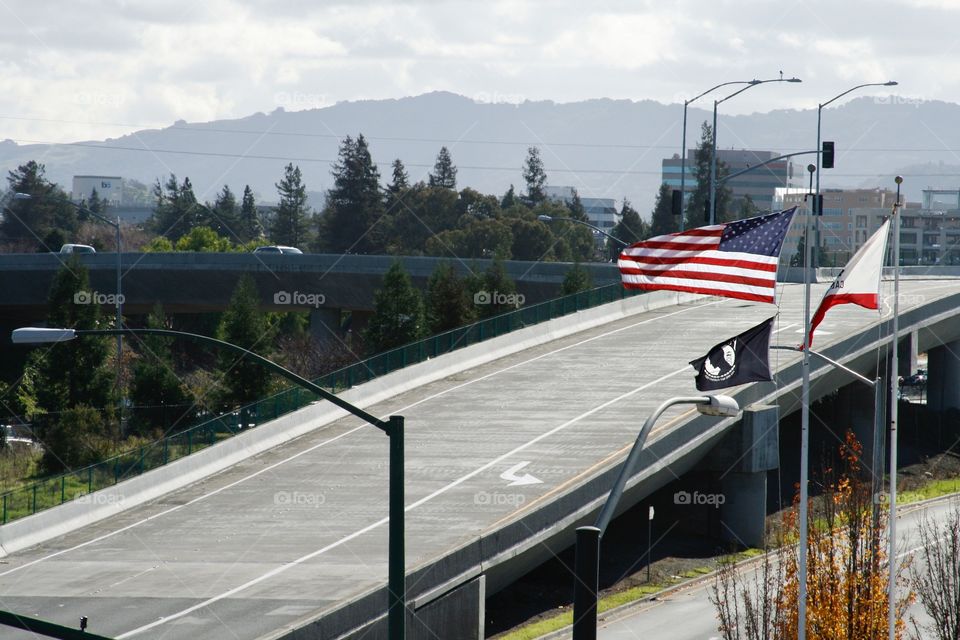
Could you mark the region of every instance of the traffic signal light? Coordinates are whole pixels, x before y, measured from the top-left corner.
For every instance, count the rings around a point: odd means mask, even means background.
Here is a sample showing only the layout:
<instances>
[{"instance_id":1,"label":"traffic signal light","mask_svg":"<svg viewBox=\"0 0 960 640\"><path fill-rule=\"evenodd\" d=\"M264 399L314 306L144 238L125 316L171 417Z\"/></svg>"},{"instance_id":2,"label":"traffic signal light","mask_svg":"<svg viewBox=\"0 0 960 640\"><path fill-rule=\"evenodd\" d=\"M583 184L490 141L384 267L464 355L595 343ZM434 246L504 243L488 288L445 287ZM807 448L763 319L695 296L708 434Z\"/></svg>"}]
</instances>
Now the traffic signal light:
<instances>
[{"instance_id":1,"label":"traffic signal light","mask_svg":"<svg viewBox=\"0 0 960 640\"><path fill-rule=\"evenodd\" d=\"M671 197L671 211L674 216L678 216L682 215L682 195L680 191L675 189L676 190L672 190Z\"/></svg>"},{"instance_id":2,"label":"traffic signal light","mask_svg":"<svg viewBox=\"0 0 960 640\"><path fill-rule=\"evenodd\" d=\"M822 145L821 160L821 169L829 169L834 168L834 141L823 141Z\"/></svg>"}]
</instances>

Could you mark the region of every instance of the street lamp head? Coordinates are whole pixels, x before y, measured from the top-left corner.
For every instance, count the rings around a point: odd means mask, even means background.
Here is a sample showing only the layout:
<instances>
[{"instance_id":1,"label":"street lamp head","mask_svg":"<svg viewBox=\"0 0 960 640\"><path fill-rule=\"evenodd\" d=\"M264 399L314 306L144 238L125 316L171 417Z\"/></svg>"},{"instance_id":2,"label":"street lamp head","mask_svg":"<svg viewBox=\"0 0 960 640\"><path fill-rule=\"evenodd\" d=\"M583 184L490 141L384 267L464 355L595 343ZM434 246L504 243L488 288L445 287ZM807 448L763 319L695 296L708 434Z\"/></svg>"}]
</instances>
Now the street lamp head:
<instances>
[{"instance_id":1,"label":"street lamp head","mask_svg":"<svg viewBox=\"0 0 960 640\"><path fill-rule=\"evenodd\" d=\"M537 216L537 220L544 222L551 222L553 219L553 217L548 215L542 214L541 214Z\"/></svg>"},{"instance_id":2,"label":"street lamp head","mask_svg":"<svg viewBox=\"0 0 960 640\"><path fill-rule=\"evenodd\" d=\"M898 82L896 81L892 81L892 80L887 82L882 86L897 86L898 84Z\"/></svg>"},{"instance_id":3,"label":"street lamp head","mask_svg":"<svg viewBox=\"0 0 960 640\"><path fill-rule=\"evenodd\" d=\"M76 337L76 331L72 329L50 328L41 328L30 327L15 329L12 333L11 339L14 344L33 344L62 342L72 340Z\"/></svg>"},{"instance_id":4,"label":"street lamp head","mask_svg":"<svg viewBox=\"0 0 960 640\"><path fill-rule=\"evenodd\" d=\"M13 199L16 200L28 200L32 198L32 196L33 195L25 193L17 192L13 194Z\"/></svg>"},{"instance_id":5,"label":"street lamp head","mask_svg":"<svg viewBox=\"0 0 960 640\"><path fill-rule=\"evenodd\" d=\"M902 184L903 180L903 177L898 175L898 176L895 177L895 183L898 185Z\"/></svg>"},{"instance_id":6,"label":"street lamp head","mask_svg":"<svg viewBox=\"0 0 960 640\"><path fill-rule=\"evenodd\" d=\"M736 400L729 396L719 394L704 397L705 402L697 403L697 410L702 414L711 416L726 417L735 417L739 415L740 409Z\"/></svg>"},{"instance_id":7,"label":"street lamp head","mask_svg":"<svg viewBox=\"0 0 960 640\"><path fill-rule=\"evenodd\" d=\"M803 81L797 77L793 77L785 80L786 82L795 83L800 83Z\"/></svg>"}]
</instances>

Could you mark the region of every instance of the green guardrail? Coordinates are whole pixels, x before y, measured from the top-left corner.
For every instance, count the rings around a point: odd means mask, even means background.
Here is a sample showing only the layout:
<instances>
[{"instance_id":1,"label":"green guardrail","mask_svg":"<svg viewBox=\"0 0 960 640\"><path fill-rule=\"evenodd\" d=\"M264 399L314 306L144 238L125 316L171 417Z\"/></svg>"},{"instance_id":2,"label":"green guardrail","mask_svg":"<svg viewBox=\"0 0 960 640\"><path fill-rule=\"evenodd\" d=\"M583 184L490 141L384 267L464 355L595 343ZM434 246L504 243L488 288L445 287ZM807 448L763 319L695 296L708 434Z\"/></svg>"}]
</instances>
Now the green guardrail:
<instances>
[{"instance_id":1,"label":"green guardrail","mask_svg":"<svg viewBox=\"0 0 960 640\"><path fill-rule=\"evenodd\" d=\"M274 419L301 408L316 400L315 395L300 387L294 387L222 415L204 421L185 430L87 467L41 480L27 486L5 492L0 497L0 525L68 501L81 499L92 502L116 500L121 498L95 494L99 490L186 456L232 436L243 430ZM319 386L338 392L411 365L536 324L639 294L616 283L515 310L384 352L314 380Z\"/></svg>"}]
</instances>

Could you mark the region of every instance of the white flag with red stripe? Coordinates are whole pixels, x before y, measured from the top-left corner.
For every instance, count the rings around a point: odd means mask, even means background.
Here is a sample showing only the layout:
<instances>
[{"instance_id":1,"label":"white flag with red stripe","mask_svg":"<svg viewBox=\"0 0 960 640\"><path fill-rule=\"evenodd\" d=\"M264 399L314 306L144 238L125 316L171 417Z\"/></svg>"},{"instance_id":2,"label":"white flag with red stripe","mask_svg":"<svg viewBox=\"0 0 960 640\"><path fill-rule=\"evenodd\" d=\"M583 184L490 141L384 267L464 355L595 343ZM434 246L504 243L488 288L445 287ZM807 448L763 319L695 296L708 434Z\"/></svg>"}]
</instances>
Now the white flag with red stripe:
<instances>
[{"instance_id":1,"label":"white flag with red stripe","mask_svg":"<svg viewBox=\"0 0 960 640\"><path fill-rule=\"evenodd\" d=\"M778 261L783 242L795 212L795 208L723 224L706 226L654 237L631 245L621 252L618 263L624 286L633 289L681 291L772 303L774 299Z\"/></svg>"},{"instance_id":2,"label":"white flag with red stripe","mask_svg":"<svg viewBox=\"0 0 960 640\"><path fill-rule=\"evenodd\" d=\"M814 331L821 322L829 309L840 304L855 304L868 309L879 310L879 293L886 245L890 227L890 218L881 226L856 253L839 274L825 294L811 321L808 345L812 345Z\"/></svg>"}]
</instances>

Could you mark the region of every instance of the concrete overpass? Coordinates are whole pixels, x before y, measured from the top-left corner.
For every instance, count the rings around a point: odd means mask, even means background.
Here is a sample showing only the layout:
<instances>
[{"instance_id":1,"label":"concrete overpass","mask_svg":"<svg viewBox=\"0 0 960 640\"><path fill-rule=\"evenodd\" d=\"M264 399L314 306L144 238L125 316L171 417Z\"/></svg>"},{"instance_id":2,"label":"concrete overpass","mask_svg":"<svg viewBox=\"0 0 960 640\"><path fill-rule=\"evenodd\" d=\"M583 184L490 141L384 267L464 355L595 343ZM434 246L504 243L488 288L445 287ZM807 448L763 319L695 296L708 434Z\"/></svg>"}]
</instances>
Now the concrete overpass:
<instances>
[{"instance_id":1,"label":"concrete overpass","mask_svg":"<svg viewBox=\"0 0 960 640\"><path fill-rule=\"evenodd\" d=\"M120 485L80 505L68 505L0 527L0 543L9 554L0 573L0 602L3 608L68 624L88 615L93 632L125 638L383 638L386 582L387 442L381 434L318 404L157 471ZM407 420L407 559L411 638L475 638L482 634L483 598L572 543L574 527L592 521L643 418L666 397L695 393L688 360L775 312L771 305L657 293L641 296L534 327L402 370L346 393L376 415L403 414ZM624 509L698 465L738 423L677 411L660 420L622 504ZM960 381L960 280L904 281L901 326L913 348L931 352L931 377ZM817 347L859 372L872 375L880 349L889 344L889 320L856 307L834 309L818 332ZM800 362L796 353L773 352L777 380L733 389L741 405L779 405L782 415L798 408ZM718 485L729 497L721 516L732 523L757 518L757 469L750 470L740 454ZM777 335L779 344L799 344L803 288L788 284L782 290ZM814 363L814 399L851 382L848 375ZM960 384L950 384L936 401L943 406L960 406ZM260 452L209 476L217 455L239 459ZM166 483L190 479L193 472L206 478L170 492ZM115 515L75 529L85 516L97 511ZM746 414L745 423L770 413L756 407ZM753 454L755 442L745 442L742 453Z\"/></svg>"},{"instance_id":2,"label":"concrete overpass","mask_svg":"<svg viewBox=\"0 0 960 640\"><path fill-rule=\"evenodd\" d=\"M244 253L179 253L124 253L121 257L123 290L126 300L124 310L126 314L146 314L159 301L169 313L192 313L222 311L228 303L237 281L243 274L250 274L257 283L264 308L273 311L290 311L292 305L279 302L274 295L281 292L323 295L323 309L373 310L373 293L381 284L383 275L398 258L417 286L424 289L430 276L442 261L451 264L461 276L484 272L492 261L488 259L467 260L408 256L402 257L342 254L279 255ZM41 318L45 316L47 295L53 276L64 264L64 257L58 254L0 254L0 313L21 318ZM564 277L572 265L568 263L505 261L505 269L529 304L557 297ZM108 295L116 291L116 253L80 254L81 262L90 269L91 288ZM583 265L590 271L595 287L620 281L616 264L597 263ZM304 301L299 307L304 310L314 308Z\"/></svg>"}]
</instances>

